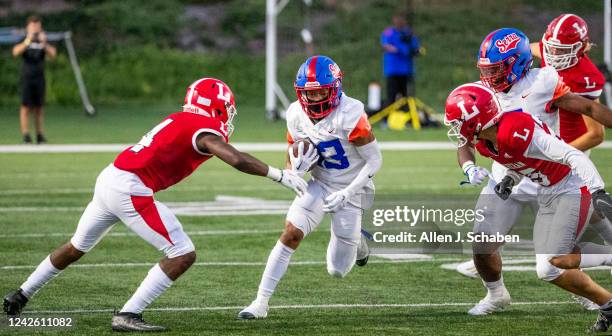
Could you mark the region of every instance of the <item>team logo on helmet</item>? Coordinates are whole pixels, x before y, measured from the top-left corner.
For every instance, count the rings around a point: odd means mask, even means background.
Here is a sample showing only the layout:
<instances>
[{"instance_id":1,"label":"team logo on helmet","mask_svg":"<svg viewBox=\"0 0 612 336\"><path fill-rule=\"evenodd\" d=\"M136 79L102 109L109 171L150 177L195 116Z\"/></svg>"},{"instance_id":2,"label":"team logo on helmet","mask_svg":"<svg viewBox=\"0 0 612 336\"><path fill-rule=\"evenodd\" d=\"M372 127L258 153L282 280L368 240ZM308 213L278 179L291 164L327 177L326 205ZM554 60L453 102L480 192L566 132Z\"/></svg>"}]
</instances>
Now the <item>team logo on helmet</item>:
<instances>
[{"instance_id":1,"label":"team logo on helmet","mask_svg":"<svg viewBox=\"0 0 612 336\"><path fill-rule=\"evenodd\" d=\"M502 39L495 41L495 45L498 49L500 53L505 53L517 47L518 43L521 39L516 33L512 33L507 35Z\"/></svg>"},{"instance_id":2,"label":"team logo on helmet","mask_svg":"<svg viewBox=\"0 0 612 336\"><path fill-rule=\"evenodd\" d=\"M572 26L574 27L579 34L581 39L585 38L588 32L586 27L583 27L578 24L578 22L574 22Z\"/></svg>"},{"instance_id":3,"label":"team logo on helmet","mask_svg":"<svg viewBox=\"0 0 612 336\"><path fill-rule=\"evenodd\" d=\"M341 76L341 71L337 64L331 63L333 64L329 64L329 68L331 72L333 77L336 78L342 77Z\"/></svg>"}]
</instances>

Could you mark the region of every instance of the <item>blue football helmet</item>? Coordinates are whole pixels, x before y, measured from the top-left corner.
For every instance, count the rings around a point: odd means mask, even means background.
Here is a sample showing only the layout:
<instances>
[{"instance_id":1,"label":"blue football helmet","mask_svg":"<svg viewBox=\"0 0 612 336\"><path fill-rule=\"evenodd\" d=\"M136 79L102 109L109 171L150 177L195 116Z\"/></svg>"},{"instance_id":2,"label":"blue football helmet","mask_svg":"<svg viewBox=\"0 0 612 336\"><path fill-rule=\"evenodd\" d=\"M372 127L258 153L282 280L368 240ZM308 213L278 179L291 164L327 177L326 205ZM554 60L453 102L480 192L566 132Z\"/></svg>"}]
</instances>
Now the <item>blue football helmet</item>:
<instances>
[{"instance_id":1,"label":"blue football helmet","mask_svg":"<svg viewBox=\"0 0 612 336\"><path fill-rule=\"evenodd\" d=\"M480 80L487 86L498 92L504 91L523 77L528 71L531 66L533 61L529 41L526 35L518 29L510 28L502 28L492 32L485 38L480 47L477 64L480 72Z\"/></svg>"},{"instance_id":2,"label":"blue football helmet","mask_svg":"<svg viewBox=\"0 0 612 336\"><path fill-rule=\"evenodd\" d=\"M297 73L294 85L298 99L304 112L312 119L322 119L331 113L339 104L342 93L342 82L343 74L337 64L329 57L320 55L316 55L309 58L301 65Z\"/></svg>"}]
</instances>

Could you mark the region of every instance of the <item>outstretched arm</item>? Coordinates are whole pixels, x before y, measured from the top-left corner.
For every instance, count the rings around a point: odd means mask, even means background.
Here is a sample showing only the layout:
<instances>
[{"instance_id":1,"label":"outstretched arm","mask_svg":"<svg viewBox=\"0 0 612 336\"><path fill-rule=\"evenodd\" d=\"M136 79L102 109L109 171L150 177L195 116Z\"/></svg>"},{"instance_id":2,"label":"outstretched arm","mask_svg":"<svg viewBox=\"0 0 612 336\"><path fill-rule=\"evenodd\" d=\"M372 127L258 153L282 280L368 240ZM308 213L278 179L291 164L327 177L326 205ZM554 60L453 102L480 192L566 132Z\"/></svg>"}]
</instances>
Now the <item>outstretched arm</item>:
<instances>
[{"instance_id":1,"label":"outstretched arm","mask_svg":"<svg viewBox=\"0 0 612 336\"><path fill-rule=\"evenodd\" d=\"M306 182L290 170L282 170L269 166L256 158L247 153L241 152L231 145L225 142L222 137L211 133L201 133L196 140L196 144L199 150L203 153L208 153L215 156L236 169L242 172L253 175L261 176L265 176L295 191L298 195L302 195L305 191L306 187Z\"/></svg>"},{"instance_id":2,"label":"outstretched arm","mask_svg":"<svg viewBox=\"0 0 612 336\"><path fill-rule=\"evenodd\" d=\"M605 127L612 128L612 111L604 105L594 101L573 93L566 93L552 102L558 107L568 111L585 115L604 125Z\"/></svg>"}]
</instances>

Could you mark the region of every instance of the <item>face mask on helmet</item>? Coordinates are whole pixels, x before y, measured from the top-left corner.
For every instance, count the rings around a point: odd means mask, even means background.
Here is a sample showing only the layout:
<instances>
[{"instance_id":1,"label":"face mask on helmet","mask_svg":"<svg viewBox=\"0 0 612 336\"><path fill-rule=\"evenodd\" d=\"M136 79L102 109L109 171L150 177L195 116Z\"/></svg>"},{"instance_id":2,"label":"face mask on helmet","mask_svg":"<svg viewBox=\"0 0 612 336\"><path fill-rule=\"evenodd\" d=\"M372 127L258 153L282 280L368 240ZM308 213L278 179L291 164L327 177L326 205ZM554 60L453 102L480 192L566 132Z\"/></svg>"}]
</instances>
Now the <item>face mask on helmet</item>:
<instances>
[{"instance_id":1,"label":"face mask on helmet","mask_svg":"<svg viewBox=\"0 0 612 336\"><path fill-rule=\"evenodd\" d=\"M497 92L500 92L511 86L516 79L514 74L512 73L512 69L517 58L515 56L511 56L501 61L494 63L487 63L479 61L477 66L480 72L480 78L483 83Z\"/></svg>"},{"instance_id":2,"label":"face mask on helmet","mask_svg":"<svg viewBox=\"0 0 612 336\"><path fill-rule=\"evenodd\" d=\"M480 84L473 84L465 84L453 90L447 99L446 105L444 122L449 128L447 135L450 140L458 147L462 147L468 144L475 144L478 142L480 133L484 130L495 125L501 117L501 109L497 100L492 90Z\"/></svg>"},{"instance_id":3,"label":"face mask on helmet","mask_svg":"<svg viewBox=\"0 0 612 336\"><path fill-rule=\"evenodd\" d=\"M558 71L572 67L577 64L579 59L578 54L583 46L583 42L577 42L571 45L556 43L550 40L543 40L543 55L546 65L552 66Z\"/></svg>"},{"instance_id":4,"label":"face mask on helmet","mask_svg":"<svg viewBox=\"0 0 612 336\"><path fill-rule=\"evenodd\" d=\"M236 108L235 106L228 103L226 106L227 120L225 123L227 131L228 137L230 137L233 133L235 128L233 124L233 121L235 117L238 113Z\"/></svg>"},{"instance_id":5,"label":"face mask on helmet","mask_svg":"<svg viewBox=\"0 0 612 336\"><path fill-rule=\"evenodd\" d=\"M330 114L335 106L335 101L337 98L337 88L332 83L332 85L307 87L302 88L300 87L296 87L296 91L298 96L299 101L303 109L310 118L315 119L320 119Z\"/></svg>"}]
</instances>

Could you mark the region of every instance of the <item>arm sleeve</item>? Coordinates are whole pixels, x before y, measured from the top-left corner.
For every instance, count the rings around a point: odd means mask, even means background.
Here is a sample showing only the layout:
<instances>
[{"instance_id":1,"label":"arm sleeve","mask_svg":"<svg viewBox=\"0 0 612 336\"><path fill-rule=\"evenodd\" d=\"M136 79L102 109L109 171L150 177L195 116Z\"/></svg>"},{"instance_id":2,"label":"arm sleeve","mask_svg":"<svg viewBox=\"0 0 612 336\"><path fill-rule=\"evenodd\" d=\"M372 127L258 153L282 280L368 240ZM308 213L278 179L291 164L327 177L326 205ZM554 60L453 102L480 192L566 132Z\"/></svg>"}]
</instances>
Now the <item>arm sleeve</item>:
<instances>
[{"instance_id":1,"label":"arm sleeve","mask_svg":"<svg viewBox=\"0 0 612 336\"><path fill-rule=\"evenodd\" d=\"M355 147L358 153L366 162L366 163L357 176L347 187L346 189L353 193L356 193L365 187L382 166L382 155L378 144L376 140L375 140L365 145Z\"/></svg>"},{"instance_id":2,"label":"arm sleeve","mask_svg":"<svg viewBox=\"0 0 612 336\"><path fill-rule=\"evenodd\" d=\"M582 152L565 143L554 136L547 133L540 128L536 127L531 141L524 155L527 157L560 163L570 166L573 172L577 174L586 184L590 192L604 188L604 183L596 168L590 159Z\"/></svg>"}]
</instances>

